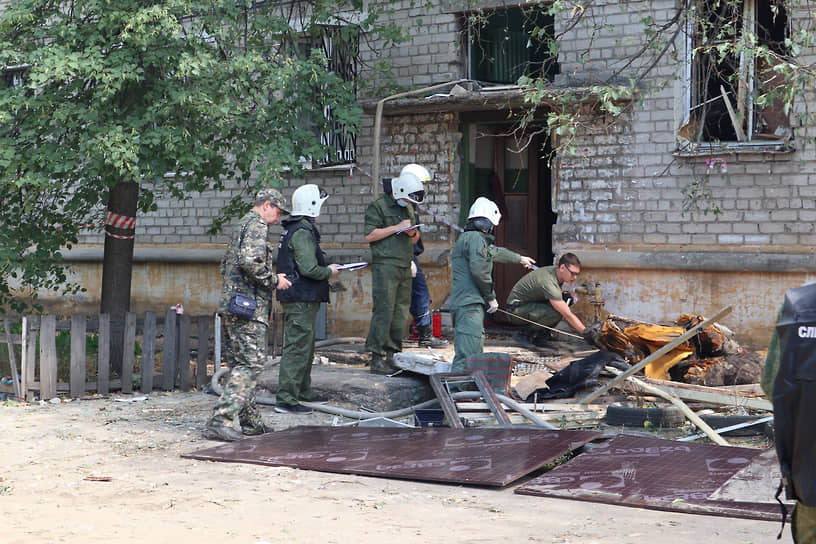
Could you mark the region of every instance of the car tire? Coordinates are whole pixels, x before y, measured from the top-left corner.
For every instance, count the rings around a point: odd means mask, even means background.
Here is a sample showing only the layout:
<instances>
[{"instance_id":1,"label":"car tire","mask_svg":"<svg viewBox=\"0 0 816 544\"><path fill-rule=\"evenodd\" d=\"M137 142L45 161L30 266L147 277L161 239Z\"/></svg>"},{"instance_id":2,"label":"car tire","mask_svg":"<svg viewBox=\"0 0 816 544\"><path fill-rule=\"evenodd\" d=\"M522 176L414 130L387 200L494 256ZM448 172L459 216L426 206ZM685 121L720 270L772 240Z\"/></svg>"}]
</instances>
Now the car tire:
<instances>
[{"instance_id":1,"label":"car tire","mask_svg":"<svg viewBox=\"0 0 816 544\"><path fill-rule=\"evenodd\" d=\"M648 425L653 427L674 428L682 426L685 421L685 417L679 409L673 406L657 408L641 408L611 405L607 408L606 417L606 423L611 426L638 427L644 427Z\"/></svg>"}]
</instances>

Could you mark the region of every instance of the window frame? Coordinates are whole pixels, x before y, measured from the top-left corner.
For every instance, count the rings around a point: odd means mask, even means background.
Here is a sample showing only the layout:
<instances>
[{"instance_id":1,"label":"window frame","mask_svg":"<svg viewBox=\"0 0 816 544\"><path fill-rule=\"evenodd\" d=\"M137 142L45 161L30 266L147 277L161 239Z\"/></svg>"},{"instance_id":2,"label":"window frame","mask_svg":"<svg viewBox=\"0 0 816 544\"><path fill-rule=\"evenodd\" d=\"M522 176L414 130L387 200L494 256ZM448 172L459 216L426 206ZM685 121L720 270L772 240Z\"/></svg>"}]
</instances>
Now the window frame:
<instances>
[{"instance_id":1,"label":"window frame","mask_svg":"<svg viewBox=\"0 0 816 544\"><path fill-rule=\"evenodd\" d=\"M737 96L733 96L733 84L729 84L730 92L725 92L731 104L724 104L732 127L736 137L727 139L707 138L706 133L712 120L706 118L709 112L705 112L699 117L695 117L695 110L724 99L722 95L697 99L695 94L704 93L711 80L696 80L695 69L700 69L707 59L698 57L695 52L703 43L700 33L699 12L709 0L690 0L698 9L693 11L694 15L685 19L686 35L685 64L682 81L682 119L677 128L678 142L687 141L696 146L738 148L779 147L781 143L789 146L792 132L788 134L786 141L761 139L756 132L762 111L768 111L768 106L760 110L754 100L757 79L755 58L744 50L740 52L738 66L727 76L715 76L720 82L739 74L736 80ZM738 40L747 34L758 37L759 9L766 0L741 0L741 15L742 23L739 27L740 34L732 39ZM790 35L791 19L789 12L785 14L784 38ZM790 115L786 115L788 122L786 127L791 128ZM769 10L770 2L766 2Z\"/></svg>"}]
</instances>

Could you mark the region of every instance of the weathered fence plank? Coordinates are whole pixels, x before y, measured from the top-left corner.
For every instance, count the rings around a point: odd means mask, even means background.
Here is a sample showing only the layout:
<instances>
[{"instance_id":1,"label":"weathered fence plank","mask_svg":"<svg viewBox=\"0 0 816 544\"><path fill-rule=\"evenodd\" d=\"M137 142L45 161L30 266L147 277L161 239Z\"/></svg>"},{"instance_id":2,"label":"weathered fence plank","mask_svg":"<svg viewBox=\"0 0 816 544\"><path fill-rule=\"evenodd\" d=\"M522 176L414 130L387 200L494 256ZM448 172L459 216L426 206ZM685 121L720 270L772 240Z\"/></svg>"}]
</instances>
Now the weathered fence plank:
<instances>
[{"instance_id":1,"label":"weathered fence plank","mask_svg":"<svg viewBox=\"0 0 816 544\"><path fill-rule=\"evenodd\" d=\"M83 315L74 315L71 317L70 340L70 393L71 397L76 398L81 397L85 394L87 377L86 340L87 318Z\"/></svg>"},{"instance_id":2,"label":"weathered fence plank","mask_svg":"<svg viewBox=\"0 0 816 544\"><path fill-rule=\"evenodd\" d=\"M127 394L133 393L133 374L135 358L136 315L132 312L128 312L125 317L125 322L123 348L123 356L121 380L121 392Z\"/></svg>"},{"instance_id":3,"label":"weathered fence plank","mask_svg":"<svg viewBox=\"0 0 816 544\"><path fill-rule=\"evenodd\" d=\"M209 316L201 315L196 318L197 324L197 335L198 337L196 367L196 384L199 388L203 386L208 382L207 373L207 366L209 351Z\"/></svg>"},{"instance_id":4,"label":"weathered fence plank","mask_svg":"<svg viewBox=\"0 0 816 544\"><path fill-rule=\"evenodd\" d=\"M98 322L98 342L97 365L97 393L101 395L107 395L110 390L110 342L111 336L110 315L105 313L99 315Z\"/></svg>"},{"instance_id":5,"label":"weathered fence plank","mask_svg":"<svg viewBox=\"0 0 816 544\"><path fill-rule=\"evenodd\" d=\"M163 389L166 391L173 391L176 373L177 345L178 343L176 321L177 315L174 309L167 310L165 318L164 337L164 342L162 354L162 363Z\"/></svg>"},{"instance_id":6,"label":"weathered fence plank","mask_svg":"<svg viewBox=\"0 0 816 544\"><path fill-rule=\"evenodd\" d=\"M141 383L141 392L146 394L151 393L153 389L154 373L154 362L156 342L156 315L152 312L146 312L144 320L144 324L142 348Z\"/></svg>"},{"instance_id":7,"label":"weathered fence plank","mask_svg":"<svg viewBox=\"0 0 816 544\"><path fill-rule=\"evenodd\" d=\"M190 391L192 384L192 371L190 365L190 343L191 321L190 316L186 314L178 315L178 352L177 356L178 380L179 387L183 391Z\"/></svg>"},{"instance_id":8,"label":"weathered fence plank","mask_svg":"<svg viewBox=\"0 0 816 544\"><path fill-rule=\"evenodd\" d=\"M23 317L22 332L23 339L21 369L21 392L27 402L33 401L33 393L30 389L30 385L34 383L36 358L36 346L37 334L34 329L34 318L27 316Z\"/></svg>"},{"instance_id":9,"label":"weathered fence plank","mask_svg":"<svg viewBox=\"0 0 816 544\"><path fill-rule=\"evenodd\" d=\"M15 343L12 338L7 318L3 319L9 356L9 360L15 395L18 398L22 398L20 378L17 371L16 355L14 345Z\"/></svg>"},{"instance_id":10,"label":"weathered fence plank","mask_svg":"<svg viewBox=\"0 0 816 544\"><path fill-rule=\"evenodd\" d=\"M56 396L57 369L56 334L56 317L53 315L45 315L41 317L40 332L40 400L48 400Z\"/></svg>"}]
</instances>

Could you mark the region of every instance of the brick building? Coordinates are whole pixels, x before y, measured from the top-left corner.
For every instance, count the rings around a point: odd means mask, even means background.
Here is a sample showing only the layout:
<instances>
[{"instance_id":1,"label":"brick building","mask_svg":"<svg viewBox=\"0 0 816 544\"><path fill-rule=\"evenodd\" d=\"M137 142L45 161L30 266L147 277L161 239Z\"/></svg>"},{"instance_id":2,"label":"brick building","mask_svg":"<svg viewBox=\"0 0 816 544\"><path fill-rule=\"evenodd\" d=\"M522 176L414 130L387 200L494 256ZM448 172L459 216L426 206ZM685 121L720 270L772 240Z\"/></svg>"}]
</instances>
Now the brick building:
<instances>
[{"instance_id":1,"label":"brick building","mask_svg":"<svg viewBox=\"0 0 816 544\"><path fill-rule=\"evenodd\" d=\"M710 315L730 303L734 310L723 320L745 345L764 347L785 289L813 280L816 204L813 148L789 136L802 128L782 118L771 131L767 121L775 114L744 99L739 105L742 122L714 121L716 97L705 94L709 81L700 81L699 58L688 54L698 37L692 29L672 35L678 60L638 55L643 46L645 17L660 26L676 16L677 1L595 1L593 17L602 19L603 34L594 30L599 20L575 22L574 11L548 20L543 12L532 16L552 33L531 41L523 24L531 16L515 3L496 0L469 3L441 0L424 3L390 1L391 17L411 34L408 44L362 51L363 60L390 59L399 84L407 91L432 87L421 93L392 96L359 96L366 112L361 133L338 147L338 155L325 166L317 165L301 179L288 181L287 194L303 182L320 184L330 195L319 221L324 247L337 263L368 259L368 249L363 239L363 213L379 187L374 178L396 176L403 165L418 161L433 173L422 217L426 253L419 259L429 277L434 307L442 305L450 289L449 252L466 209L479 194L501 200L506 213L496 242L547 263L564 251L577 252L584 265L580 283L600 284L607 311L651 322L672 319L683 313ZM137 218L132 310L162 310L179 301L195 313L213 311L220 289L218 266L227 236L205 234L231 192L204 193L183 201L165 198L156 212ZM537 123L520 135L514 117L525 113L524 90L514 85L524 66L536 66L555 88L584 94L591 107L595 94L587 85L635 76L654 58L658 63L638 85L645 92L625 104L619 118L590 115L579 127L573 151L546 152L557 145ZM364 270L338 278L326 316L329 335L364 335L370 313L370 278ZM89 293L74 301L78 308L97 309L103 236L92 230L82 235L81 244L64 255ZM721 214L685 211L690 183L706 180ZM741 3L746 20L764 22L771 7L768 0ZM506 267L496 267L500 303L522 271ZM807 13L787 13L783 33L807 20ZM476 31L465 23L473 14L492 16ZM558 58L549 57L544 46L551 37L558 36ZM358 77L368 77L362 61Z\"/></svg>"}]
</instances>

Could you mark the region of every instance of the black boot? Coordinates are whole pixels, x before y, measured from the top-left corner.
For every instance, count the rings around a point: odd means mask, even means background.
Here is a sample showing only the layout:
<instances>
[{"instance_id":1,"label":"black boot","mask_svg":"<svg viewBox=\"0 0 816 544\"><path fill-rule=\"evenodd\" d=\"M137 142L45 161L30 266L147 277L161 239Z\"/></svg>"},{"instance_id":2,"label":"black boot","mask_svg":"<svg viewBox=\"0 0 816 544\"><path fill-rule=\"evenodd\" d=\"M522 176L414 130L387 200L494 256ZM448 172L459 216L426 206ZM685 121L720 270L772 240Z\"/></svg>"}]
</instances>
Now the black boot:
<instances>
[{"instance_id":1,"label":"black boot","mask_svg":"<svg viewBox=\"0 0 816 544\"><path fill-rule=\"evenodd\" d=\"M418 341L420 346L427 346L433 348L444 348L448 343L446 340L439 338L433 336L431 325L425 325L423 326L417 326L417 331Z\"/></svg>"},{"instance_id":2,"label":"black boot","mask_svg":"<svg viewBox=\"0 0 816 544\"><path fill-rule=\"evenodd\" d=\"M370 373L374 374L387 375L393 374L402 370L393 363L393 354L382 355L374 353L371 353Z\"/></svg>"}]
</instances>

